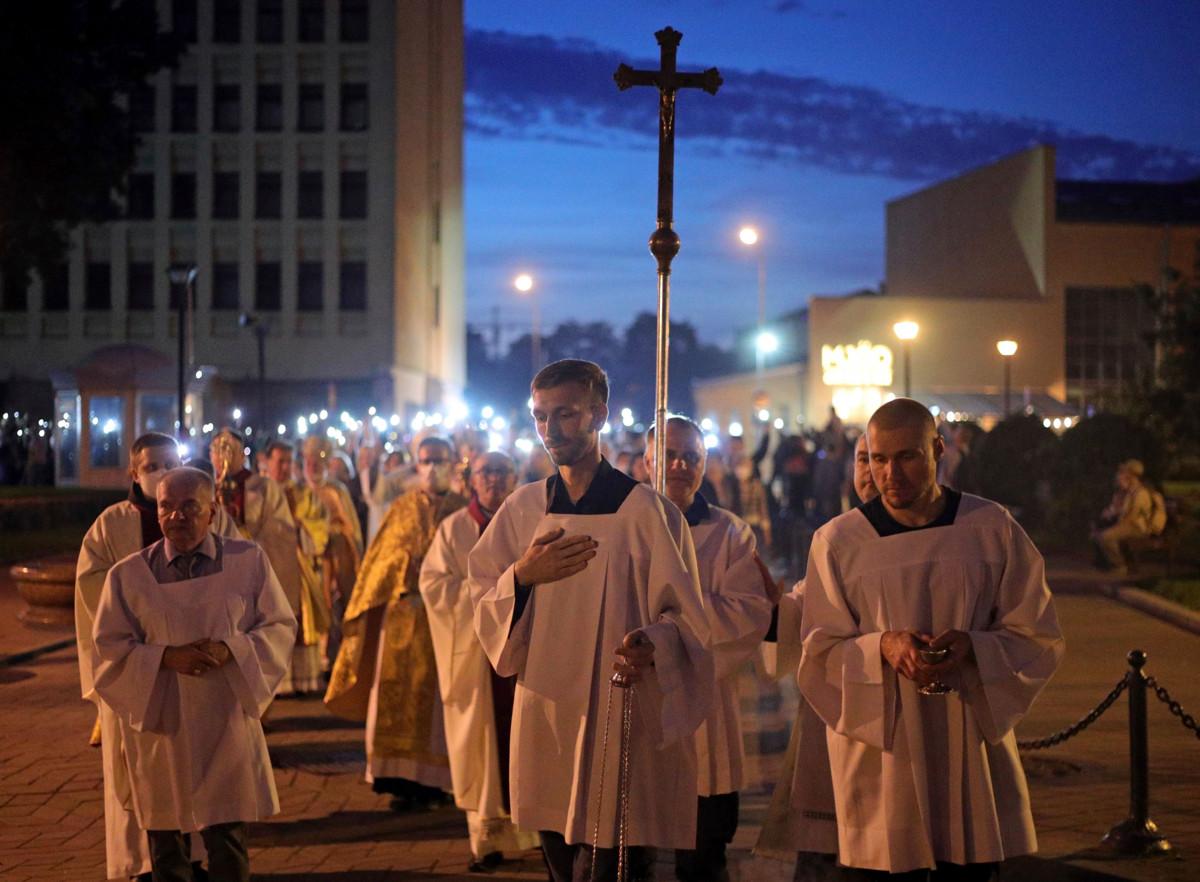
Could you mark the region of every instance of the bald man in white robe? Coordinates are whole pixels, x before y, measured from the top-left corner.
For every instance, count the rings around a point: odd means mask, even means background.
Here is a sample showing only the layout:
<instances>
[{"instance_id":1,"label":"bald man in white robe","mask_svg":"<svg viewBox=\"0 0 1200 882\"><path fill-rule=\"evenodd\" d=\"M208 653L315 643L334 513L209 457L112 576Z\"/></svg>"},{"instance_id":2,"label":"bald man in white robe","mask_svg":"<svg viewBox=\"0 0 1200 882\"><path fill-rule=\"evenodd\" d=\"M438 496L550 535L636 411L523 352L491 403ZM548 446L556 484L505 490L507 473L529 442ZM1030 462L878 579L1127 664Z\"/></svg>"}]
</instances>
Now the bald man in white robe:
<instances>
[{"instance_id":1,"label":"bald man in white robe","mask_svg":"<svg viewBox=\"0 0 1200 882\"><path fill-rule=\"evenodd\" d=\"M825 723L833 779L841 863L863 880L914 871L931 880L991 880L1003 860L1036 851L1037 845L1026 783L1012 731L1054 672L1065 650L1039 552L1006 510L992 502L937 486L935 474L942 447L929 411L911 399L896 399L880 408L867 426L871 471L881 497L828 523L814 536L806 578L800 688ZM947 694L922 694L939 683L952 687ZM941 662L921 656L923 651L946 650Z\"/></svg>"}]
</instances>

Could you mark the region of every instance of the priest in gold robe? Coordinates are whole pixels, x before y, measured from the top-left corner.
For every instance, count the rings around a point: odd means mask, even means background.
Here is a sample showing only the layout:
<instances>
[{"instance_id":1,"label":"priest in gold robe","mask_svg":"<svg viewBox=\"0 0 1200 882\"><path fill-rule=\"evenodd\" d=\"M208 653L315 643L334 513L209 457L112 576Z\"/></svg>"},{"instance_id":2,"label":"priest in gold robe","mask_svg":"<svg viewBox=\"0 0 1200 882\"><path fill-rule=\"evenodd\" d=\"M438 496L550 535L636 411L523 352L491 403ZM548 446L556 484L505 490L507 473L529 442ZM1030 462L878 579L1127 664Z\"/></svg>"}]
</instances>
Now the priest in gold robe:
<instances>
[{"instance_id":1,"label":"priest in gold robe","mask_svg":"<svg viewBox=\"0 0 1200 882\"><path fill-rule=\"evenodd\" d=\"M418 485L393 502L363 561L342 622L342 640L325 700L333 714L366 722L367 779L377 792L393 794L393 807L398 810L421 808L444 800L452 787L432 637L419 591L419 572L440 521L467 504L467 499L448 491L454 450L447 440L431 436L421 441L417 458Z\"/></svg>"}]
</instances>

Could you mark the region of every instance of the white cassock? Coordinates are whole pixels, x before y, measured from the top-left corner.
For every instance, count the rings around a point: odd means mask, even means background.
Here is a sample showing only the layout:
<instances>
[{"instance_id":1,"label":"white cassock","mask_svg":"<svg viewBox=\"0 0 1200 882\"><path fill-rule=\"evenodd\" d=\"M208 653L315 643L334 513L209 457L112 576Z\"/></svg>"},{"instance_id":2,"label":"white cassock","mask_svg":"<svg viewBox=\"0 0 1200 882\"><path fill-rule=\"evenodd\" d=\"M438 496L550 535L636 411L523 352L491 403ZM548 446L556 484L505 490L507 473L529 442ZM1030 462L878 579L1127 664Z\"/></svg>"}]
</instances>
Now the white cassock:
<instances>
[{"instance_id":1,"label":"white cassock","mask_svg":"<svg viewBox=\"0 0 1200 882\"><path fill-rule=\"evenodd\" d=\"M992 862L1037 851L1026 782L1012 731L1053 673L1064 649L1040 553L1008 513L995 503L964 493L952 524L881 536L860 508L842 515L822 527L814 536L806 578L803 655L798 678L802 692L829 728L827 737L835 790L840 862L846 865L895 872L934 867L937 861L961 864ZM946 696L922 696L912 681L899 676L882 659L879 642L884 631L906 629L936 635L950 628L969 632L976 662L944 679L958 690Z\"/></svg>"},{"instance_id":2,"label":"white cassock","mask_svg":"<svg viewBox=\"0 0 1200 882\"><path fill-rule=\"evenodd\" d=\"M101 700L94 687L93 672L98 662L92 637L95 613L108 571L120 560L141 550L143 545L140 511L134 503L124 500L105 509L85 534L77 563L75 602L75 622L82 697L98 705L102 734L101 747L104 788L107 878L128 877L151 871L146 833L138 825L134 816L118 795L129 790L121 761L121 736L117 720L110 707ZM228 537L240 537L238 529L222 508L217 507L211 530L216 534ZM202 840L197 835L192 842L193 859L204 855Z\"/></svg>"},{"instance_id":3,"label":"white cassock","mask_svg":"<svg viewBox=\"0 0 1200 882\"><path fill-rule=\"evenodd\" d=\"M159 585L143 553L132 554L113 567L107 578L96 615L93 637L99 659L95 672L95 689L116 714L121 732L129 792L121 796L132 808L141 829L198 831L215 824L261 820L278 812L278 798L260 719L286 669L297 626L281 587L260 547L244 540L218 539L222 568L217 574ZM165 648L207 638L225 642L233 656L228 663L201 676L182 675L160 667Z\"/></svg>"},{"instance_id":4,"label":"white cassock","mask_svg":"<svg viewBox=\"0 0 1200 882\"><path fill-rule=\"evenodd\" d=\"M755 849L756 853L789 859L799 852L835 854L838 848L834 794L828 754L826 725L801 694L780 774ZM769 674L777 678L796 676L802 654L802 624L805 582L796 583L791 592L781 597L778 609L776 642L763 644L765 666ZM830 870L822 864L812 864L812 874Z\"/></svg>"},{"instance_id":5,"label":"white cassock","mask_svg":"<svg viewBox=\"0 0 1200 882\"><path fill-rule=\"evenodd\" d=\"M757 650L770 624L772 604L765 591L761 573L754 559L755 539L752 529L736 515L710 504L707 508L707 517L691 529L709 626L716 674L714 700L709 714L696 733L698 768L698 796L708 796L738 792L743 786L744 751L737 675L742 666Z\"/></svg>"},{"instance_id":6,"label":"white cassock","mask_svg":"<svg viewBox=\"0 0 1200 882\"><path fill-rule=\"evenodd\" d=\"M513 720L510 786L513 820L521 829L557 831L569 842L614 846L616 779L622 695L615 689L608 719L609 738L602 805L597 816L606 704L615 652L628 632L641 628L655 645L654 666L636 688L632 731L628 845L694 848L697 774L693 733L708 714L712 698L713 664L690 530L677 509L644 485L633 486L615 514L583 515L548 514L546 481L520 487L503 505L468 558L477 633L494 668L503 676L518 675ZM514 622L516 600L514 565L535 537L561 525L571 535L588 535L598 542L595 556L581 574L534 587L522 616ZM598 842L593 842L597 817L602 818Z\"/></svg>"},{"instance_id":7,"label":"white cassock","mask_svg":"<svg viewBox=\"0 0 1200 882\"><path fill-rule=\"evenodd\" d=\"M467 812L473 853L477 859L492 851L523 850L537 846L536 834L513 831L505 805L493 700L492 669L475 632L473 608L466 584L469 554L480 538L481 528L468 509L461 509L445 518L440 524L422 564L419 585L428 618L435 653L452 782L456 805Z\"/></svg>"}]
</instances>

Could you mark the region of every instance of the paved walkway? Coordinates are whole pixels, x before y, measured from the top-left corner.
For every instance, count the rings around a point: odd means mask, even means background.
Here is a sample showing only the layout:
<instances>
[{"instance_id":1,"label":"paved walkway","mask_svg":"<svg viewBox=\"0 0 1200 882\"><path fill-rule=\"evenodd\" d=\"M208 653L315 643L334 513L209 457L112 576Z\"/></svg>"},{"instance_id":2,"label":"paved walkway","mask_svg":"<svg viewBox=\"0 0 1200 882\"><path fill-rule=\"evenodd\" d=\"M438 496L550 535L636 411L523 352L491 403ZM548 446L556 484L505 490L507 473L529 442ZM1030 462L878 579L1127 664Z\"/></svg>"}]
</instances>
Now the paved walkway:
<instances>
[{"instance_id":1,"label":"paved walkway","mask_svg":"<svg viewBox=\"0 0 1200 882\"><path fill-rule=\"evenodd\" d=\"M399 817L361 781L361 730L329 716L317 701L288 701L274 706L269 740L276 764L283 814L253 829L252 859L256 880L345 880L349 882L480 879L465 872L469 855L462 816L452 809ZM17 668L0 668L0 878L7 880L101 880L104 872L99 752L85 746L92 719L91 708L79 700L75 652L68 648ZM1026 756L1042 854L1009 867L1005 879L1132 879L1167 882L1200 879L1200 744L1152 697L1150 712L1152 815L1183 857L1163 860L1105 860L1091 851L1108 828L1124 818L1128 806L1126 717L1124 699L1088 731L1058 748ZM1194 714L1200 713L1200 638L1099 596L1063 595L1058 604L1069 647L1066 663L1018 734L1025 738L1051 732L1083 715L1123 675L1125 651L1137 645L1150 651L1149 669ZM743 795L742 825L735 842L734 879L790 882L792 865L750 856L796 707L794 687L762 681L748 668L741 681L752 782ZM12 585L0 579L0 656L31 642L13 621ZM530 852L491 875L498 880L545 879L538 856ZM36 641L44 643L58 635L41 633Z\"/></svg>"}]
</instances>

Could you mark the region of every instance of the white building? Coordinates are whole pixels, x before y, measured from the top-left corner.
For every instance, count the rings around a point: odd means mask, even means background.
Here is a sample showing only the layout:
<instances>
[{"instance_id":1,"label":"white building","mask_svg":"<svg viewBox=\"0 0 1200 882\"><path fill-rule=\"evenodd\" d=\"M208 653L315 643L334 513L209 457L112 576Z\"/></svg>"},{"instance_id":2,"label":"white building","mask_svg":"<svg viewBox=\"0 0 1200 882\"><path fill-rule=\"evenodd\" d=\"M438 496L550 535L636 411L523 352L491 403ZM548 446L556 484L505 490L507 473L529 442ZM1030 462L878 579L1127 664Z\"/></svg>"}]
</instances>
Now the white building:
<instances>
[{"instance_id":1,"label":"white building","mask_svg":"<svg viewBox=\"0 0 1200 882\"><path fill-rule=\"evenodd\" d=\"M44 390L48 410L51 374L85 362L94 351L116 345L143 347L175 360L177 325L168 266L195 263L196 280L188 378L207 419L222 424L236 401L250 423L270 425L335 400L338 408L378 404L404 414L460 394L465 380L462 170L463 24L460 0L158 0L161 25L183 34L190 44L177 69L160 71L130 105L143 140L132 175L124 218L74 230L68 262L24 291L3 291L0 315L0 380L11 390ZM265 324L267 412L259 415L256 335L238 322L244 312ZM68 396L55 408L88 429L89 402ZM122 432L130 438L148 426L138 406Z\"/></svg>"}]
</instances>

